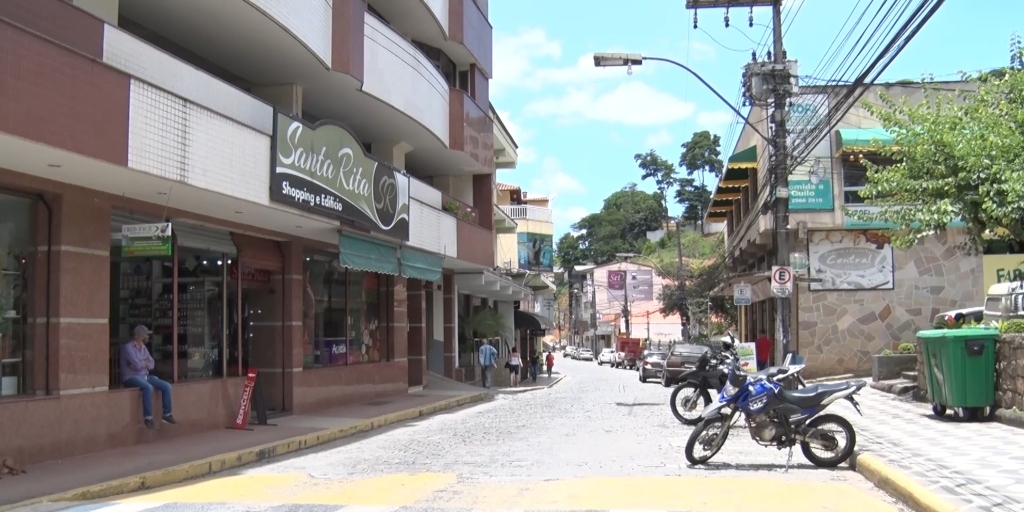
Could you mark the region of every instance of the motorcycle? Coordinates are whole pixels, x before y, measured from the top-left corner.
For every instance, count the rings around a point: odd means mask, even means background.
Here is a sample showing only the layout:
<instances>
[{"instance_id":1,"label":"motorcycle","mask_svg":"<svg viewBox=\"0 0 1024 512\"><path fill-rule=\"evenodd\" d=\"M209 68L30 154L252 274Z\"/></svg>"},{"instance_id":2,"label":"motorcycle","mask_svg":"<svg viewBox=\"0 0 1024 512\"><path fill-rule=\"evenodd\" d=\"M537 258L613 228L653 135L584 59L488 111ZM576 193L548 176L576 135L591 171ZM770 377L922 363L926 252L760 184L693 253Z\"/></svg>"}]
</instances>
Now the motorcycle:
<instances>
[{"instance_id":1,"label":"motorcycle","mask_svg":"<svg viewBox=\"0 0 1024 512\"><path fill-rule=\"evenodd\" d=\"M676 386L670 397L670 407L673 414L682 424L693 426L703 421L701 412L713 402L710 390L720 393L726 384L730 362L738 358L733 344L725 343L721 352L708 351L702 354L693 368L680 376L681 383ZM799 374L801 366L788 374L786 378L794 380L798 387L805 387L806 383ZM769 367L753 375L763 377L777 374L779 369L788 367L788 358L783 367Z\"/></svg>"},{"instance_id":2,"label":"motorcycle","mask_svg":"<svg viewBox=\"0 0 1024 512\"><path fill-rule=\"evenodd\" d=\"M799 443L805 458L817 467L836 467L850 458L856 445L856 433L848 420L836 414L820 414L830 405L839 400L847 400L862 417L863 413L854 396L867 385L863 380L814 385L795 390L785 390L778 380L791 376L795 368L778 368L766 375L745 374L736 360L730 362L726 381L716 402L706 407L701 415L702 420L690 435L685 447L686 460L693 465L700 465L708 462L721 450L738 415L743 414L751 438L761 446L789 450L786 465L787 471L792 460L793 448ZM847 440L844 446L831 432L823 428L831 424L843 432ZM812 448L821 448L834 454L830 457L817 455ZM707 451L699 456L694 451L699 448Z\"/></svg>"}]
</instances>

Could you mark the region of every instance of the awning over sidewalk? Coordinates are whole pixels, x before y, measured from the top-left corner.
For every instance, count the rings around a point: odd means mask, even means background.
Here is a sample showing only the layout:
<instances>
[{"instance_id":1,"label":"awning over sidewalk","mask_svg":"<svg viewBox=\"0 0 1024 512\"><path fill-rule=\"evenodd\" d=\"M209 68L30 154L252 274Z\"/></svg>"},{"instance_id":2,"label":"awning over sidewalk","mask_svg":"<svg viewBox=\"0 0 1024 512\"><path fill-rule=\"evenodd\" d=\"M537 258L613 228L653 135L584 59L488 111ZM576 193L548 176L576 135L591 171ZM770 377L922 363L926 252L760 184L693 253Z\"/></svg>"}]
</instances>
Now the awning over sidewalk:
<instances>
[{"instance_id":1,"label":"awning over sidewalk","mask_svg":"<svg viewBox=\"0 0 1024 512\"><path fill-rule=\"evenodd\" d=\"M341 235L339 243L339 260L341 265L351 269L391 275L400 275L399 250L397 246L371 239L345 233Z\"/></svg>"},{"instance_id":2,"label":"awning over sidewalk","mask_svg":"<svg viewBox=\"0 0 1024 512\"><path fill-rule=\"evenodd\" d=\"M836 131L836 156L854 153L877 152L876 144L883 146L892 146L894 142L894 137L884 129L880 128L840 129Z\"/></svg>"},{"instance_id":3,"label":"awning over sidewalk","mask_svg":"<svg viewBox=\"0 0 1024 512\"><path fill-rule=\"evenodd\" d=\"M770 277L769 271L754 271L735 274L726 280L712 291L711 295L718 297L731 297L734 295L733 290L733 285L744 283L754 285L767 281Z\"/></svg>"},{"instance_id":4,"label":"awning over sidewalk","mask_svg":"<svg viewBox=\"0 0 1024 512\"><path fill-rule=\"evenodd\" d=\"M442 275L442 271L443 257L441 256L427 253L403 246L401 249L401 270L404 277L434 282L440 279Z\"/></svg>"},{"instance_id":5,"label":"awning over sidewalk","mask_svg":"<svg viewBox=\"0 0 1024 512\"><path fill-rule=\"evenodd\" d=\"M554 330L554 326L552 321L544 316L520 310L514 310L514 328L517 330L524 329L532 331L545 331Z\"/></svg>"}]
</instances>

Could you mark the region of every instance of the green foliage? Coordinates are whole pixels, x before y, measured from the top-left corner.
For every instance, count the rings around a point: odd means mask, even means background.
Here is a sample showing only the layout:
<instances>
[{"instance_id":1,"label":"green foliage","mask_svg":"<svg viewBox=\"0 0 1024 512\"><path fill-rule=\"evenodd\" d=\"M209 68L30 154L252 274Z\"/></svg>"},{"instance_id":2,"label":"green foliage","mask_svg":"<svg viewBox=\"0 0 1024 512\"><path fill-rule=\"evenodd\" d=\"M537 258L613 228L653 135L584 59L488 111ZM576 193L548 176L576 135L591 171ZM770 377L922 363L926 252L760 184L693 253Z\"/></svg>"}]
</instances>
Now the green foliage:
<instances>
[{"instance_id":1,"label":"green foliage","mask_svg":"<svg viewBox=\"0 0 1024 512\"><path fill-rule=\"evenodd\" d=\"M849 215L860 220L895 224L892 240L894 246L907 247L926 234L943 232L951 221L962 220L968 229L963 248L973 251L981 250L985 233L1009 240L1024 240L1024 218L1020 214L1020 205L1024 203L1024 108L1024 68L1010 67L998 76L991 74L966 78L977 91L948 92L935 85L927 85L924 100L915 105L906 100L881 95L881 105L866 105L868 110L894 138L893 147L879 148L879 152L895 160L895 165L881 166L866 162L868 184L861 194L869 205L880 207L877 212L849 211Z\"/></svg>"},{"instance_id":2,"label":"green foliage","mask_svg":"<svg viewBox=\"0 0 1024 512\"><path fill-rule=\"evenodd\" d=\"M605 200L601 211L586 216L572 226L574 233L567 233L560 238L556 246L556 254L561 268L571 268L575 265L588 264L603 264L617 260L614 254L625 252L641 252L647 243L647 232L657 230L662 226L664 206L658 195L640 190L632 183L611 195Z\"/></svg>"},{"instance_id":3,"label":"green foliage","mask_svg":"<svg viewBox=\"0 0 1024 512\"><path fill-rule=\"evenodd\" d=\"M645 153L638 153L634 155L634 159L641 170L641 179L645 181L649 179L654 181L659 199L663 207L662 216L664 219L668 219L668 207L667 203L668 193L677 183L677 179L675 166L670 162L659 156L655 150L652 149Z\"/></svg>"},{"instance_id":4,"label":"green foliage","mask_svg":"<svg viewBox=\"0 0 1024 512\"><path fill-rule=\"evenodd\" d=\"M511 337L511 333L505 320L496 309L479 306L471 313L460 312L458 320L460 333L460 349L464 351L473 349L473 339L480 338Z\"/></svg>"},{"instance_id":5,"label":"green foliage","mask_svg":"<svg viewBox=\"0 0 1024 512\"><path fill-rule=\"evenodd\" d=\"M711 313L725 315L729 324L735 323L736 313L731 299L719 297L710 297L711 292L725 280L729 273L725 263L724 250L724 241L722 237L715 237L721 248L717 257L704 260L684 260L684 266L680 281L663 286L659 299L662 305L661 312L665 314L677 313L682 314L689 313L691 321L704 325L707 320L709 296Z\"/></svg>"},{"instance_id":6,"label":"green foliage","mask_svg":"<svg viewBox=\"0 0 1024 512\"><path fill-rule=\"evenodd\" d=\"M904 355L915 354L917 349L913 343L901 343L897 348L897 352Z\"/></svg>"},{"instance_id":7,"label":"green foliage","mask_svg":"<svg viewBox=\"0 0 1024 512\"><path fill-rule=\"evenodd\" d=\"M888 349L885 349L881 351L880 355L883 356L889 356L893 355L893 352L892 351Z\"/></svg>"},{"instance_id":8,"label":"green foliage","mask_svg":"<svg viewBox=\"0 0 1024 512\"><path fill-rule=\"evenodd\" d=\"M998 327L1000 334L1024 334L1024 320L1015 319L1001 322Z\"/></svg>"},{"instance_id":9,"label":"green foliage","mask_svg":"<svg viewBox=\"0 0 1024 512\"><path fill-rule=\"evenodd\" d=\"M681 145L682 151L679 161L679 169L686 169L687 177L679 179L675 195L676 202L684 207L682 218L695 226L703 224L703 219L706 208L710 204L712 195L704 179L705 174L711 175L715 181L724 173L725 163L721 158L721 137L706 131L694 132L691 139Z\"/></svg>"}]
</instances>

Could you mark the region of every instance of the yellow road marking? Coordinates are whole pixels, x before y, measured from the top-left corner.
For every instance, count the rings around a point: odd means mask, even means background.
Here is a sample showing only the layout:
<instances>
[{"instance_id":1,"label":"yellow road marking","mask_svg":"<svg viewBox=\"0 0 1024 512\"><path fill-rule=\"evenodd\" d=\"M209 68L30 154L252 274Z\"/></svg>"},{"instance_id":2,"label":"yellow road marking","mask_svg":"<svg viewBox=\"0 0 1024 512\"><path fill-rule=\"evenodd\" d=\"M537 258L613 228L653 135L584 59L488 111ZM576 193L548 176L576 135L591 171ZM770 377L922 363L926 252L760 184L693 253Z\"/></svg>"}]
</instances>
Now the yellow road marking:
<instances>
[{"instance_id":1,"label":"yellow road marking","mask_svg":"<svg viewBox=\"0 0 1024 512\"><path fill-rule=\"evenodd\" d=\"M788 512L825 512L830 511L893 512L897 509L861 488L840 482L824 482L788 479L773 475L758 477L622 477L582 478L551 481L459 482L455 474L441 473L395 474L372 478L335 480L311 478L303 473L241 475L211 479L152 492L141 493L122 499L120 503L242 503L398 507L415 505L442 508L545 510L685 510L697 512L747 511L758 503L784 503Z\"/></svg>"}]
</instances>

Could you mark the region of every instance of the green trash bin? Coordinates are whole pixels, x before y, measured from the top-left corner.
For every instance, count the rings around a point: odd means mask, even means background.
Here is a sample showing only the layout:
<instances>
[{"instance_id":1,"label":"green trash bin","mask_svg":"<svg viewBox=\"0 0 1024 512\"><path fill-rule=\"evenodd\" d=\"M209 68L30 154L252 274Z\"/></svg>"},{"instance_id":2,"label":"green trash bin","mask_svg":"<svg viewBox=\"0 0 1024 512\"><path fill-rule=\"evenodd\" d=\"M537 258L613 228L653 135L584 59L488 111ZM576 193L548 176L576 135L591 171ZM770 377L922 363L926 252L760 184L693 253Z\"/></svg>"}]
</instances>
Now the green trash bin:
<instances>
[{"instance_id":1,"label":"green trash bin","mask_svg":"<svg viewBox=\"0 0 1024 512\"><path fill-rule=\"evenodd\" d=\"M924 367L929 396L934 414L942 417L947 409L951 410L955 419L962 421L990 419L995 409L995 343L999 336L998 330L990 328L931 329L919 332L917 337L923 350Z\"/></svg>"}]
</instances>

